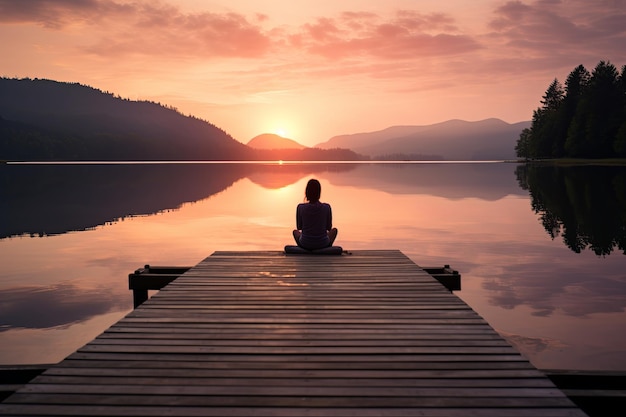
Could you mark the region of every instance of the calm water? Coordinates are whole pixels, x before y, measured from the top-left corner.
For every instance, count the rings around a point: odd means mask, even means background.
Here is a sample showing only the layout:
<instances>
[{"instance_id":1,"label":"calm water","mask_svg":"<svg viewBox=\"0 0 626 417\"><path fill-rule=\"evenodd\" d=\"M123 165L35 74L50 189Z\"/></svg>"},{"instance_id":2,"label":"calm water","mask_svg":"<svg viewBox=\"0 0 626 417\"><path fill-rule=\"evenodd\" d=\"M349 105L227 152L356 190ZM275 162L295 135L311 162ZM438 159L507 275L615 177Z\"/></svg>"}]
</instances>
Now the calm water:
<instances>
[{"instance_id":1,"label":"calm water","mask_svg":"<svg viewBox=\"0 0 626 417\"><path fill-rule=\"evenodd\" d=\"M127 286L127 274L144 265L194 265L216 250L280 250L291 241L296 205L302 201L306 181L314 176L322 182L322 200L331 203L339 235L336 243L347 249L400 249L420 266L450 265L462 273L462 291L456 293L513 343L539 368L626 370L626 167L553 168L500 163L464 164L196 164L0 165L0 364L57 363L132 310L132 298Z\"/></svg>"}]
</instances>

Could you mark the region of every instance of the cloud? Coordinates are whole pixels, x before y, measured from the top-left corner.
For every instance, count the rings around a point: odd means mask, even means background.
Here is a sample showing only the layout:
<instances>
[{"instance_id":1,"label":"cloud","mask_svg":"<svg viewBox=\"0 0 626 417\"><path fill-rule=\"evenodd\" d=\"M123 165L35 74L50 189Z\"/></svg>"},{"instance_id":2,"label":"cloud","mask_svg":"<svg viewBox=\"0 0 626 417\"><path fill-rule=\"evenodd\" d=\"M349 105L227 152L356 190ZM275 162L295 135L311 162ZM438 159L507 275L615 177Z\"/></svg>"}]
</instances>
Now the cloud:
<instances>
[{"instance_id":1,"label":"cloud","mask_svg":"<svg viewBox=\"0 0 626 417\"><path fill-rule=\"evenodd\" d=\"M398 11L393 17L384 19L371 13L347 12L336 18L319 18L315 22L303 25L301 34L295 37L295 44L305 47L310 53L333 59L366 56L388 59L416 59L422 57L442 56L454 54L463 54L481 48L478 42L466 35L459 33L452 17L440 13L427 15L412 11Z\"/></svg>"},{"instance_id":2,"label":"cloud","mask_svg":"<svg viewBox=\"0 0 626 417\"><path fill-rule=\"evenodd\" d=\"M79 288L75 285L63 283L48 287L25 287L11 288L0 291L2 302L0 302L0 332L15 328L32 328L39 329L70 325L74 323L86 321L92 317L114 311L125 311L131 304L131 295L124 299L120 299L119 294L113 294L101 288L89 289Z\"/></svg>"},{"instance_id":3,"label":"cloud","mask_svg":"<svg viewBox=\"0 0 626 417\"><path fill-rule=\"evenodd\" d=\"M100 16L115 15L121 16L132 11L132 6L117 3L112 1L90 0L57 0L53 1L43 0L24 0L20 1L6 0L0 0L0 22L11 23L34 23L47 28L58 29L79 22L94 22L100 20Z\"/></svg>"},{"instance_id":4,"label":"cloud","mask_svg":"<svg viewBox=\"0 0 626 417\"><path fill-rule=\"evenodd\" d=\"M503 41L507 46L533 54L547 56L551 55L566 56L571 54L600 56L613 55L616 59L624 56L615 56L618 44L626 45L626 2L619 0L611 0L592 2L577 0L568 2L554 1L537 1L531 2L509 1L494 10L494 16L489 25L495 37Z\"/></svg>"},{"instance_id":5,"label":"cloud","mask_svg":"<svg viewBox=\"0 0 626 417\"><path fill-rule=\"evenodd\" d=\"M299 47L314 55L334 59L367 56L388 59L414 59L426 56L442 56L469 52L481 47L474 39L459 32L452 17L442 13L426 14L405 10L384 18L370 12L352 11L340 13L334 17L319 17L298 27L264 28L268 24L268 17L258 13L249 18L239 13L187 12L172 3L142 1L127 3L110 0L61 0L52 2L42 0L16 1L0 0L0 22L38 25L48 29L61 30L81 29L90 31L86 38L97 38L85 49L90 53L107 57L133 54L183 56L202 58L225 57L257 58L272 53L284 55L286 47L292 53L297 53Z\"/></svg>"},{"instance_id":6,"label":"cloud","mask_svg":"<svg viewBox=\"0 0 626 417\"><path fill-rule=\"evenodd\" d=\"M584 317L593 314L622 312L626 307L626 281L620 279L621 273L618 266L605 276L589 276L585 270L572 265L559 265L559 273L555 273L547 268L542 269L533 263L510 264L505 277L494 277L484 281L483 288L488 291L490 303L506 309L512 309L518 306L525 305L532 309L534 316L550 316L558 310L569 316Z\"/></svg>"},{"instance_id":7,"label":"cloud","mask_svg":"<svg viewBox=\"0 0 626 417\"><path fill-rule=\"evenodd\" d=\"M201 59L211 59L225 57L237 57L252 58L263 56L270 46L270 39L262 32L261 28L248 21L244 16L235 13L223 14L212 13L184 14L177 10L157 9L147 5L146 12L129 20L125 26L118 27L111 25L115 32L103 34L99 41L87 48L90 53L109 56L131 54L175 57L180 56Z\"/></svg>"},{"instance_id":8,"label":"cloud","mask_svg":"<svg viewBox=\"0 0 626 417\"><path fill-rule=\"evenodd\" d=\"M238 13L219 13L203 12L187 13L177 6L160 2L141 2L123 3L107 0L66 0L54 1L32 0L16 2L7 0L0 0L0 22L26 24L36 24L48 29L72 31L79 28L88 32L86 39L97 38L83 50L89 53L106 57L122 56L132 54L177 57L181 56L202 58L223 57L257 57L265 53L270 45L270 40L258 24ZM259 22L266 20L266 16L257 13L253 18Z\"/></svg>"}]
</instances>

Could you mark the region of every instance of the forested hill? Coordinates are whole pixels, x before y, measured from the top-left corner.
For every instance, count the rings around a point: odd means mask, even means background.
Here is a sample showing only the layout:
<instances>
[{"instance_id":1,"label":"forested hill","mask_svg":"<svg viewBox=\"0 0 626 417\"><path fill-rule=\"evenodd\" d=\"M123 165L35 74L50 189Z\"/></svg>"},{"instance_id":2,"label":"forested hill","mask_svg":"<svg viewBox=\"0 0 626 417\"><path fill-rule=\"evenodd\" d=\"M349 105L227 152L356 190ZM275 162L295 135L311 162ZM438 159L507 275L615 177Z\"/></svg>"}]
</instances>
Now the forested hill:
<instances>
[{"instance_id":1,"label":"forested hill","mask_svg":"<svg viewBox=\"0 0 626 417\"><path fill-rule=\"evenodd\" d=\"M219 128L203 120L183 115L174 109L152 102L127 100L87 86L39 79L16 79L0 78L0 159L5 160L218 160L253 159L253 151Z\"/></svg>"},{"instance_id":2,"label":"forested hill","mask_svg":"<svg viewBox=\"0 0 626 417\"><path fill-rule=\"evenodd\" d=\"M528 159L561 158L626 158L626 65L621 67L621 72L610 62L600 61L591 73L582 64L573 69L562 86L557 78L551 83L541 101L542 106L534 111L531 126L522 131L515 147L517 156Z\"/></svg>"}]
</instances>

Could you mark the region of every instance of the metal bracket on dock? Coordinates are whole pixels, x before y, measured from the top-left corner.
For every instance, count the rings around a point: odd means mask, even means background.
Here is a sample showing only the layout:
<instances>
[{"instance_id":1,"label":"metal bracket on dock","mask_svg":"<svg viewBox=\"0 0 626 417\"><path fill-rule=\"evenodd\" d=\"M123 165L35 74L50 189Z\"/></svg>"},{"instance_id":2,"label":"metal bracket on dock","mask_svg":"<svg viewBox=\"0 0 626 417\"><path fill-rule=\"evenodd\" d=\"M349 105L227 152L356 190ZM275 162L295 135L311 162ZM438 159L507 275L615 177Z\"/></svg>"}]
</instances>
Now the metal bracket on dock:
<instances>
[{"instance_id":1,"label":"metal bracket on dock","mask_svg":"<svg viewBox=\"0 0 626 417\"><path fill-rule=\"evenodd\" d=\"M192 267L168 266L154 266L146 265L142 268L139 268L129 275L129 289L133 291L133 303L135 309L148 299L148 290L159 290L189 270Z\"/></svg>"},{"instance_id":2,"label":"metal bracket on dock","mask_svg":"<svg viewBox=\"0 0 626 417\"><path fill-rule=\"evenodd\" d=\"M451 292L461 290L461 276L458 271L451 269L449 265L444 265L444 267L420 267L425 271L436 279L443 285Z\"/></svg>"}]
</instances>

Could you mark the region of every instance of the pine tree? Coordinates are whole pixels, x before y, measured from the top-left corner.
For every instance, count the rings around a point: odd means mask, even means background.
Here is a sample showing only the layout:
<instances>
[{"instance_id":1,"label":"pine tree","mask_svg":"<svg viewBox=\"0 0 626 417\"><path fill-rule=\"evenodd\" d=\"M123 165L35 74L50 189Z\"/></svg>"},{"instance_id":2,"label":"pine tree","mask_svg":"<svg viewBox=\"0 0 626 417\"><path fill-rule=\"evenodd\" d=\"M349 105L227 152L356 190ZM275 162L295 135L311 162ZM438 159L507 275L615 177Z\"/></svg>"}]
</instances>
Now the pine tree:
<instances>
[{"instance_id":1,"label":"pine tree","mask_svg":"<svg viewBox=\"0 0 626 417\"><path fill-rule=\"evenodd\" d=\"M538 136L540 154L545 157L557 157L554 144L561 133L559 130L559 116L565 93L563 87L556 78L548 88L541 102L543 104L542 115L543 117L541 129L537 132Z\"/></svg>"},{"instance_id":2,"label":"pine tree","mask_svg":"<svg viewBox=\"0 0 626 417\"><path fill-rule=\"evenodd\" d=\"M530 152L530 140L532 133L529 128L524 128L522 131L515 147L516 155L521 158L530 159L532 156Z\"/></svg>"},{"instance_id":3,"label":"pine tree","mask_svg":"<svg viewBox=\"0 0 626 417\"><path fill-rule=\"evenodd\" d=\"M568 131L576 113L577 108L584 92L587 89L591 75L583 65L578 65L568 76L565 83L565 94L562 105L559 110L558 121L557 120L558 127L555 129L559 132L555 137L553 147L554 153L556 157L563 157L567 155L566 148L566 142L568 138Z\"/></svg>"},{"instance_id":4,"label":"pine tree","mask_svg":"<svg viewBox=\"0 0 626 417\"><path fill-rule=\"evenodd\" d=\"M622 67L618 82L618 88L622 101L621 115L620 116L621 122L618 129L615 139L613 143L613 149L618 157L626 157L626 65L622 66Z\"/></svg>"},{"instance_id":5,"label":"pine tree","mask_svg":"<svg viewBox=\"0 0 626 417\"><path fill-rule=\"evenodd\" d=\"M519 156L527 158L546 158L554 156L552 143L555 133L557 116L563 100L564 94L564 89L558 80L555 78L546 91L541 101L542 106L534 111L531 128L529 131L525 131L518 141L517 149L521 152L527 153ZM520 143L523 139L524 143Z\"/></svg>"},{"instance_id":6,"label":"pine tree","mask_svg":"<svg viewBox=\"0 0 626 417\"><path fill-rule=\"evenodd\" d=\"M586 141L592 144L593 151L592 156L597 157L609 157L613 155L613 144L620 126L623 106L623 101L619 91L619 73L616 67L608 62L601 61L593 71L588 90L585 98L588 100L589 112L592 116L587 118L588 122L586 132L587 136Z\"/></svg>"}]
</instances>

